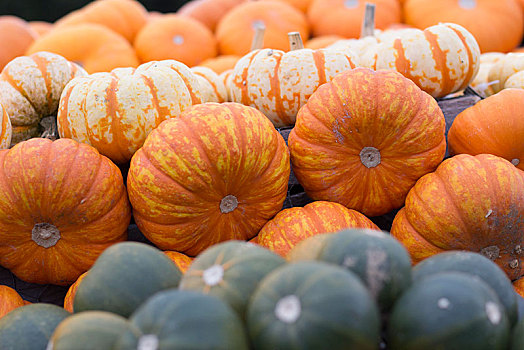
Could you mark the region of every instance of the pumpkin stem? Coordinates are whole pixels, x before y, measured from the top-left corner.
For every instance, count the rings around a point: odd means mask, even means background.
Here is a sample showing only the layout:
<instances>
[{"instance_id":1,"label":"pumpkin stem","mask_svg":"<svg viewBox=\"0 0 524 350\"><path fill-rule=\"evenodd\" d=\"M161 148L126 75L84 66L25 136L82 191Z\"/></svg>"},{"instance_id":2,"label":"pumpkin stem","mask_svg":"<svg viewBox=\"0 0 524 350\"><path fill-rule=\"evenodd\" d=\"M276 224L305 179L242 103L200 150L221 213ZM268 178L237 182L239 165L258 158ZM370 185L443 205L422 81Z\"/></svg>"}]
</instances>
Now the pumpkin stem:
<instances>
[{"instance_id":1,"label":"pumpkin stem","mask_svg":"<svg viewBox=\"0 0 524 350\"><path fill-rule=\"evenodd\" d=\"M263 48L263 44L265 31L266 27L264 23L261 21L256 21L254 22L253 23L253 27L255 31L255 33L252 42L251 49L250 51L258 50Z\"/></svg>"},{"instance_id":2,"label":"pumpkin stem","mask_svg":"<svg viewBox=\"0 0 524 350\"><path fill-rule=\"evenodd\" d=\"M290 50L291 51L302 49L304 48L303 42L301 38L301 36L299 32L292 32L288 33L288 35L289 40Z\"/></svg>"},{"instance_id":3,"label":"pumpkin stem","mask_svg":"<svg viewBox=\"0 0 524 350\"><path fill-rule=\"evenodd\" d=\"M238 201L236 197L232 195L227 195L221 200L220 205L220 209L223 214L231 212L236 209L238 205Z\"/></svg>"},{"instance_id":4,"label":"pumpkin stem","mask_svg":"<svg viewBox=\"0 0 524 350\"><path fill-rule=\"evenodd\" d=\"M285 323L292 323L296 322L299 318L301 314L301 305L300 301L298 297L294 295L289 295L280 299L277 303L275 307L275 316L281 321Z\"/></svg>"},{"instance_id":5,"label":"pumpkin stem","mask_svg":"<svg viewBox=\"0 0 524 350\"><path fill-rule=\"evenodd\" d=\"M137 350L156 350L158 349L159 341L157 335L153 334L151 334L141 335L138 341Z\"/></svg>"},{"instance_id":6,"label":"pumpkin stem","mask_svg":"<svg viewBox=\"0 0 524 350\"><path fill-rule=\"evenodd\" d=\"M360 157L362 164L368 168L372 168L378 166L381 162L381 157L380 152L377 148L373 147L365 147L361 150L360 155Z\"/></svg>"},{"instance_id":7,"label":"pumpkin stem","mask_svg":"<svg viewBox=\"0 0 524 350\"><path fill-rule=\"evenodd\" d=\"M361 28L361 33L360 38L363 38L369 36L374 36L375 24L375 9L376 5L372 3L366 3L365 11L363 20Z\"/></svg>"},{"instance_id":8,"label":"pumpkin stem","mask_svg":"<svg viewBox=\"0 0 524 350\"><path fill-rule=\"evenodd\" d=\"M53 140L55 140L59 138L57 127L57 120L56 116L50 116L43 118L39 124L43 127L43 131L41 135L42 138L47 138Z\"/></svg>"},{"instance_id":9,"label":"pumpkin stem","mask_svg":"<svg viewBox=\"0 0 524 350\"><path fill-rule=\"evenodd\" d=\"M479 252L483 255L489 259L493 261L494 261L498 258L500 253L500 249L496 246L489 246L484 248Z\"/></svg>"},{"instance_id":10,"label":"pumpkin stem","mask_svg":"<svg viewBox=\"0 0 524 350\"><path fill-rule=\"evenodd\" d=\"M60 239L60 233L57 227L51 224L47 223L38 223L33 226L32 232L32 240L37 244L45 248L49 248L55 245Z\"/></svg>"},{"instance_id":11,"label":"pumpkin stem","mask_svg":"<svg viewBox=\"0 0 524 350\"><path fill-rule=\"evenodd\" d=\"M512 158L511 162L514 166L518 166L520 164L520 160L517 158L513 159Z\"/></svg>"},{"instance_id":12,"label":"pumpkin stem","mask_svg":"<svg viewBox=\"0 0 524 350\"><path fill-rule=\"evenodd\" d=\"M223 279L224 273L224 268L220 265L216 264L212 266L203 271L203 279L206 285L211 287L216 285L220 283Z\"/></svg>"}]
</instances>

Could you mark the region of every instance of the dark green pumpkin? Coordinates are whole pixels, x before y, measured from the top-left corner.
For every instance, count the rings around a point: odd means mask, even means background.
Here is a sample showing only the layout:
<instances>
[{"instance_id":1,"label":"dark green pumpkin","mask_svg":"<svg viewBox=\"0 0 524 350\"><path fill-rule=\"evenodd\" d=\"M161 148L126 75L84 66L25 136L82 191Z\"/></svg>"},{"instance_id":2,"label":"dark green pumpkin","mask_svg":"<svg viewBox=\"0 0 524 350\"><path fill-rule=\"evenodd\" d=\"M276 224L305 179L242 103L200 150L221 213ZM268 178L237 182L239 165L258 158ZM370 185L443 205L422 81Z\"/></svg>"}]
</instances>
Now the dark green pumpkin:
<instances>
[{"instance_id":1,"label":"dark green pumpkin","mask_svg":"<svg viewBox=\"0 0 524 350\"><path fill-rule=\"evenodd\" d=\"M306 261L286 264L274 270L261 281L250 301L247 312L247 327L254 349L284 349L289 350L328 349L332 350L343 349L378 349L380 340L380 326L379 311L376 303L360 279L353 273L338 266L316 261Z\"/></svg>"},{"instance_id":2,"label":"dark green pumpkin","mask_svg":"<svg viewBox=\"0 0 524 350\"><path fill-rule=\"evenodd\" d=\"M71 315L68 311L55 305L43 303L36 303L23 306L15 309L0 319L0 349L19 350L45 350L50 339L56 327L67 317Z\"/></svg>"},{"instance_id":3,"label":"dark green pumpkin","mask_svg":"<svg viewBox=\"0 0 524 350\"><path fill-rule=\"evenodd\" d=\"M455 350L469 349L482 350L506 350L509 343L510 324L504 307L500 302L498 297L491 287L478 277L460 272L451 271L435 274L415 282L396 302L389 317L387 331L387 341L388 349L395 350L425 350L430 349Z\"/></svg>"},{"instance_id":4,"label":"dark green pumpkin","mask_svg":"<svg viewBox=\"0 0 524 350\"><path fill-rule=\"evenodd\" d=\"M213 246L202 252L193 262L180 281L179 289L198 291L218 297L227 303L238 313L241 318L245 318L245 311L250 297L260 281L271 271L285 263L284 259L275 253L263 247L243 241L227 241Z\"/></svg>"},{"instance_id":5,"label":"dark green pumpkin","mask_svg":"<svg viewBox=\"0 0 524 350\"><path fill-rule=\"evenodd\" d=\"M511 345L510 350L520 350L524 349L524 319L521 319L513 328L512 332Z\"/></svg>"},{"instance_id":6,"label":"dark green pumpkin","mask_svg":"<svg viewBox=\"0 0 524 350\"><path fill-rule=\"evenodd\" d=\"M433 274L445 271L455 271L462 272L477 276L486 282L497 294L501 302L504 306L511 324L516 324L518 317L518 299L513 287L511 281L503 270L495 263L481 254L465 251L449 251L435 255L422 261L413 268L413 280L420 280Z\"/></svg>"},{"instance_id":7,"label":"dark green pumpkin","mask_svg":"<svg viewBox=\"0 0 524 350\"><path fill-rule=\"evenodd\" d=\"M98 258L78 287L74 300L74 312L79 312L91 310L107 311L126 317L130 316L133 311L149 297L155 293L162 290L177 287L182 274L176 265L160 250L146 244L135 242L122 242L111 246L104 251Z\"/></svg>"},{"instance_id":8,"label":"dark green pumpkin","mask_svg":"<svg viewBox=\"0 0 524 350\"><path fill-rule=\"evenodd\" d=\"M131 324L140 330L140 334L130 331L123 334L115 347L115 350L146 349L178 350L182 349L201 350L248 350L248 341L243 324L238 316L229 305L216 297L193 291L183 291L174 289L160 292L150 298L134 312L130 319Z\"/></svg>"},{"instance_id":9,"label":"dark green pumpkin","mask_svg":"<svg viewBox=\"0 0 524 350\"><path fill-rule=\"evenodd\" d=\"M124 332L129 331L133 331L138 332L130 323L127 319L119 315L103 311L84 311L86 312L77 313L63 320L58 326L52 336L47 350L91 350L112 349L117 341Z\"/></svg>"},{"instance_id":10,"label":"dark green pumpkin","mask_svg":"<svg viewBox=\"0 0 524 350\"><path fill-rule=\"evenodd\" d=\"M386 311L390 309L396 299L410 286L412 279L411 275L412 265L409 254L402 244L390 235L380 231L356 228L337 232L324 241L323 246L316 259L341 266L353 272L359 276L375 298L381 310Z\"/></svg>"}]
</instances>

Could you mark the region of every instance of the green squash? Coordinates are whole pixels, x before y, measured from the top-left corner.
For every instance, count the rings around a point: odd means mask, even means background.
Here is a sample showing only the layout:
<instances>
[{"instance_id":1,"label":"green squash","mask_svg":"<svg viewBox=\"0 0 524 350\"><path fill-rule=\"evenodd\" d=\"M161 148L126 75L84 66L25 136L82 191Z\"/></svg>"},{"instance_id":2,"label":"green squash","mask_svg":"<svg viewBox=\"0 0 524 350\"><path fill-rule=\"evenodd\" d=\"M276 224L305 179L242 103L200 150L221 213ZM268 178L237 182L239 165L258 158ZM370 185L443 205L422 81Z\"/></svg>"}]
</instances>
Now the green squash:
<instances>
[{"instance_id":1,"label":"green squash","mask_svg":"<svg viewBox=\"0 0 524 350\"><path fill-rule=\"evenodd\" d=\"M254 349L282 349L291 350L328 349L332 350L345 349L378 349L380 341L380 322L379 311L375 301L358 276L338 266L316 261L305 261L303 262L289 263L274 270L261 281L250 301L247 312L247 327Z\"/></svg>"},{"instance_id":2,"label":"green squash","mask_svg":"<svg viewBox=\"0 0 524 350\"><path fill-rule=\"evenodd\" d=\"M13 310L0 319L0 349L13 350L45 350L50 339L56 327L67 317L71 315L68 311L55 305L43 303L36 303L23 306Z\"/></svg>"},{"instance_id":3,"label":"green squash","mask_svg":"<svg viewBox=\"0 0 524 350\"><path fill-rule=\"evenodd\" d=\"M511 344L509 350L520 350L524 349L524 319L522 319L513 327L512 331Z\"/></svg>"},{"instance_id":4,"label":"green squash","mask_svg":"<svg viewBox=\"0 0 524 350\"><path fill-rule=\"evenodd\" d=\"M112 349L116 342L125 331L134 331L138 333L138 330L134 329L128 320L119 315L103 311L85 311L71 316L62 321L55 330L50 340L47 350L93 350Z\"/></svg>"},{"instance_id":5,"label":"green squash","mask_svg":"<svg viewBox=\"0 0 524 350\"><path fill-rule=\"evenodd\" d=\"M126 317L130 316L133 311L149 297L159 291L171 288L177 287L182 274L178 268L163 252L156 248L143 243L133 242L122 242L113 245L106 249L97 259L78 287L74 300L74 312L93 310L107 311Z\"/></svg>"},{"instance_id":6,"label":"green squash","mask_svg":"<svg viewBox=\"0 0 524 350\"><path fill-rule=\"evenodd\" d=\"M434 349L451 350L455 349L496 350L507 349L509 341L510 325L506 312L497 295L489 285L479 278L462 272L451 271L438 273L415 282L402 295L395 304L388 320L387 335L387 344L389 350L421 350Z\"/></svg>"},{"instance_id":7,"label":"green squash","mask_svg":"<svg viewBox=\"0 0 524 350\"><path fill-rule=\"evenodd\" d=\"M243 324L238 316L230 306L216 297L193 291L183 291L175 289L159 292L150 298L134 312L130 319L133 326L140 330L139 335L132 331L128 331L122 335L115 347L116 350L138 349L143 350L178 350L182 349L201 350L207 349L220 350L245 350L249 349L247 336Z\"/></svg>"},{"instance_id":8,"label":"green squash","mask_svg":"<svg viewBox=\"0 0 524 350\"><path fill-rule=\"evenodd\" d=\"M412 279L411 273L412 265L409 254L402 244L389 234L376 230L355 228L340 231L332 235L324 241L323 246L316 259L341 266L353 272L360 277L370 292L376 299L381 311L385 312L389 310L397 298L410 286Z\"/></svg>"},{"instance_id":9,"label":"green squash","mask_svg":"<svg viewBox=\"0 0 524 350\"><path fill-rule=\"evenodd\" d=\"M413 268L413 278L417 281L437 273L445 271L454 271L467 273L479 277L491 287L497 294L501 302L504 306L511 324L516 324L518 317L518 299L513 287L511 281L503 270L495 263L481 254L467 251L449 251L435 255L422 261Z\"/></svg>"},{"instance_id":10,"label":"green squash","mask_svg":"<svg viewBox=\"0 0 524 350\"><path fill-rule=\"evenodd\" d=\"M236 241L232 240L214 245L201 253L193 262L180 281L179 289L198 291L218 297L230 305L239 315L243 320L248 301L261 279L274 269L284 264L285 260L274 252L260 246L242 241Z\"/></svg>"}]
</instances>

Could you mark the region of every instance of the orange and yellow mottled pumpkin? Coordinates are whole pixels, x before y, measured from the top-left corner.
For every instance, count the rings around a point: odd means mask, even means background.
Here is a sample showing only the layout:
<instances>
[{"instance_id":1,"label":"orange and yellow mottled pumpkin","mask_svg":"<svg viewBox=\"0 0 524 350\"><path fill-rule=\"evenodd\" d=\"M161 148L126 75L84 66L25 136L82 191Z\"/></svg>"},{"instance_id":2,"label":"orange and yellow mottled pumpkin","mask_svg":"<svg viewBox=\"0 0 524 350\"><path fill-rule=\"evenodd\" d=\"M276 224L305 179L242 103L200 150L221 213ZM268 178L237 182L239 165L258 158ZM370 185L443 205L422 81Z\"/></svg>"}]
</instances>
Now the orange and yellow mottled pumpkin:
<instances>
[{"instance_id":1,"label":"orange and yellow mottled pumpkin","mask_svg":"<svg viewBox=\"0 0 524 350\"><path fill-rule=\"evenodd\" d=\"M17 308L25 305L25 302L15 289L5 285L0 285L0 318L1 318L11 311Z\"/></svg>"},{"instance_id":2,"label":"orange and yellow mottled pumpkin","mask_svg":"<svg viewBox=\"0 0 524 350\"><path fill-rule=\"evenodd\" d=\"M141 232L158 247L164 250L175 250L193 256L215 243L231 239L247 240L255 236L264 224L281 209L286 196L290 168L289 153L284 140L265 116L256 109L236 103L204 103L189 108L179 116L165 121L148 135L143 147L136 152L131 161L127 184L135 220Z\"/></svg>"},{"instance_id":3,"label":"orange and yellow mottled pumpkin","mask_svg":"<svg viewBox=\"0 0 524 350\"><path fill-rule=\"evenodd\" d=\"M74 312L73 308L74 302L74 298L76 294L77 289L82 280L86 275L88 271L82 273L77 279L68 289L64 298L64 303L63 305L64 309L72 313Z\"/></svg>"},{"instance_id":4,"label":"orange and yellow mottled pumpkin","mask_svg":"<svg viewBox=\"0 0 524 350\"><path fill-rule=\"evenodd\" d=\"M176 265L180 270L183 273L185 273L195 258L191 257L190 257L185 254L175 251L164 251L164 252Z\"/></svg>"}]
</instances>

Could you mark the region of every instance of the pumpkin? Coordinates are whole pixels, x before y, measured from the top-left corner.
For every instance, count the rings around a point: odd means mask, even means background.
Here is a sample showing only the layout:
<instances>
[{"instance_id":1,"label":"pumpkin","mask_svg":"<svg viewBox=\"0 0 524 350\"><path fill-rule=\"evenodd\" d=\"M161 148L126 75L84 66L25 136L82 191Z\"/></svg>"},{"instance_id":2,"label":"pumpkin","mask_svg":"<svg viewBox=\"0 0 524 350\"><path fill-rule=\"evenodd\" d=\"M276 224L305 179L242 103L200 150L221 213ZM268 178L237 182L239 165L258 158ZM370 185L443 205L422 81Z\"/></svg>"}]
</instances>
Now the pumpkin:
<instances>
[{"instance_id":1,"label":"pumpkin","mask_svg":"<svg viewBox=\"0 0 524 350\"><path fill-rule=\"evenodd\" d=\"M219 56L212 58L207 59L201 62L199 65L205 67L212 69L215 73L220 74L229 69L233 69L237 61L242 57L235 55L219 55Z\"/></svg>"},{"instance_id":2,"label":"pumpkin","mask_svg":"<svg viewBox=\"0 0 524 350\"><path fill-rule=\"evenodd\" d=\"M75 313L92 310L108 311L128 318L145 300L155 293L167 289L177 287L182 274L176 265L163 252L152 246L143 243L127 241L112 245L103 252L78 286L74 299L73 306Z\"/></svg>"},{"instance_id":3,"label":"pumpkin","mask_svg":"<svg viewBox=\"0 0 524 350\"><path fill-rule=\"evenodd\" d=\"M369 228L378 230L377 226L362 214L354 210L348 209L342 205L337 203L322 201L319 201L308 204L303 207L296 207L285 209L280 212L272 219L266 223L259 233L257 243L285 257L292 248L301 241L309 237L320 234L339 231L346 228L355 227Z\"/></svg>"},{"instance_id":4,"label":"pumpkin","mask_svg":"<svg viewBox=\"0 0 524 350\"><path fill-rule=\"evenodd\" d=\"M5 118L2 123L2 132L5 136L0 136L2 148L25 140L39 135L40 131L39 124L42 118L56 114L61 94L67 83L73 78L88 75L82 68L59 55L47 52L39 52L28 56L21 56L9 62L0 75L0 103L3 107L3 113L9 116L12 127L12 136L10 141L6 142L9 127L5 125Z\"/></svg>"},{"instance_id":5,"label":"pumpkin","mask_svg":"<svg viewBox=\"0 0 524 350\"><path fill-rule=\"evenodd\" d=\"M69 138L92 145L101 153L117 163L122 164L128 162L136 151L142 146L147 135L164 120L178 115L187 108L202 101L203 97L197 78L185 64L172 60L146 62L137 68L117 69L109 73L95 74L74 80L64 88L57 116L57 124L60 137Z\"/></svg>"},{"instance_id":6,"label":"pumpkin","mask_svg":"<svg viewBox=\"0 0 524 350\"><path fill-rule=\"evenodd\" d=\"M493 82L489 80L489 73L494 64L500 60L501 58L505 57L505 54L498 52L491 52L489 53L484 53L480 55L480 60L479 70L473 81L470 84L476 91L484 97L488 96L493 92L490 90L490 86L499 82Z\"/></svg>"},{"instance_id":7,"label":"pumpkin","mask_svg":"<svg viewBox=\"0 0 524 350\"><path fill-rule=\"evenodd\" d=\"M343 40L344 38L340 36L336 35L323 35L325 36L320 36L314 37L308 40L304 43L305 48L307 48L315 50L328 47L329 46L340 40Z\"/></svg>"},{"instance_id":8,"label":"pumpkin","mask_svg":"<svg viewBox=\"0 0 524 350\"><path fill-rule=\"evenodd\" d=\"M64 298L64 301L63 308L72 313L74 312L73 308L75 295L79 285L87 273L87 271L83 273L77 278L77 279L68 289Z\"/></svg>"},{"instance_id":9,"label":"pumpkin","mask_svg":"<svg viewBox=\"0 0 524 350\"><path fill-rule=\"evenodd\" d=\"M289 126L294 125L297 113L319 86L330 81L341 72L355 68L358 64L358 57L350 51L298 49L287 52L271 49L255 50L244 56L238 61L232 73L230 91L233 101L254 107L264 113L273 123L277 127Z\"/></svg>"},{"instance_id":10,"label":"pumpkin","mask_svg":"<svg viewBox=\"0 0 524 350\"><path fill-rule=\"evenodd\" d=\"M361 33L362 20L365 11L366 3L374 3L376 7L375 16L375 24L377 28L384 29L390 25L401 21L401 8L397 0L312 0L307 12L307 16L310 24L313 36L330 35L339 35L348 38L359 38Z\"/></svg>"},{"instance_id":11,"label":"pumpkin","mask_svg":"<svg viewBox=\"0 0 524 350\"><path fill-rule=\"evenodd\" d=\"M524 348L524 320L520 320L520 322L516 325L515 326L512 331L511 344L510 350L518 350Z\"/></svg>"},{"instance_id":12,"label":"pumpkin","mask_svg":"<svg viewBox=\"0 0 524 350\"><path fill-rule=\"evenodd\" d=\"M208 349L219 350L249 350L249 342L245 332L243 323L235 312L226 303L215 297L198 292L172 289L157 293L143 303L133 314L130 318L131 323L139 332L129 330L122 335L114 348L116 350L141 349L185 349L204 350Z\"/></svg>"},{"instance_id":13,"label":"pumpkin","mask_svg":"<svg viewBox=\"0 0 524 350\"><path fill-rule=\"evenodd\" d=\"M501 304L496 293L483 281L468 274L452 271L454 272L444 272L426 277L406 290L395 304L388 320L387 337L388 349L401 350L435 349L439 347L443 349L506 349L509 344L510 325L504 308Z\"/></svg>"},{"instance_id":14,"label":"pumpkin","mask_svg":"<svg viewBox=\"0 0 524 350\"><path fill-rule=\"evenodd\" d=\"M237 312L241 319L245 319L245 313L250 298L261 280L272 271L285 263L285 260L276 254L258 245L240 241L231 240L214 245L200 253L180 281L179 289L196 291L215 296L226 302Z\"/></svg>"},{"instance_id":15,"label":"pumpkin","mask_svg":"<svg viewBox=\"0 0 524 350\"><path fill-rule=\"evenodd\" d=\"M524 171L524 89L506 89L481 101L459 113L453 122L448 134L449 151L451 155L465 153L473 155L488 153L504 158L520 169Z\"/></svg>"},{"instance_id":16,"label":"pumpkin","mask_svg":"<svg viewBox=\"0 0 524 350\"><path fill-rule=\"evenodd\" d=\"M332 236L339 232L337 231L335 232L327 233L315 235L309 237L299 242L290 250L286 256L286 260L290 262L305 261L312 260L316 260L324 247L325 242Z\"/></svg>"},{"instance_id":17,"label":"pumpkin","mask_svg":"<svg viewBox=\"0 0 524 350\"><path fill-rule=\"evenodd\" d=\"M180 270L183 273L185 273L193 261L194 258L188 256L182 253L174 251L164 251L164 252L176 265Z\"/></svg>"},{"instance_id":18,"label":"pumpkin","mask_svg":"<svg viewBox=\"0 0 524 350\"><path fill-rule=\"evenodd\" d=\"M336 202L369 216L378 216L401 207L408 192L418 179L425 174L434 170L444 157L446 147L444 117L436 101L429 95L418 88L414 83L397 72L384 70L374 71L367 68L358 68L342 73L319 88L299 111L296 124L288 139L294 174L311 199Z\"/></svg>"},{"instance_id":19,"label":"pumpkin","mask_svg":"<svg viewBox=\"0 0 524 350\"><path fill-rule=\"evenodd\" d=\"M48 22L44 21L29 21L28 24L31 29L36 32L38 37L48 33L53 27L53 23Z\"/></svg>"},{"instance_id":20,"label":"pumpkin","mask_svg":"<svg viewBox=\"0 0 524 350\"><path fill-rule=\"evenodd\" d=\"M204 95L204 100L207 102L226 102L228 98L228 94L223 80L221 79L219 75L209 68L200 66L195 66L190 69L194 73L198 80Z\"/></svg>"},{"instance_id":21,"label":"pumpkin","mask_svg":"<svg viewBox=\"0 0 524 350\"><path fill-rule=\"evenodd\" d=\"M507 79L505 84L504 85L504 89L512 89L510 88L517 89L524 89L524 70L516 73L512 75Z\"/></svg>"},{"instance_id":22,"label":"pumpkin","mask_svg":"<svg viewBox=\"0 0 524 350\"><path fill-rule=\"evenodd\" d=\"M275 0L281 2L286 3L294 7L302 12L307 13L307 10L310 5L312 1L313 0ZM275 1L273 0L258 0L261 1Z\"/></svg>"},{"instance_id":23,"label":"pumpkin","mask_svg":"<svg viewBox=\"0 0 524 350\"><path fill-rule=\"evenodd\" d=\"M156 20L150 22L141 29L134 42L134 46L137 56L142 63L157 60L173 59L183 63L189 66L193 66L197 65L204 60L217 56L217 42L212 32L202 24L196 20L180 16L174 14L168 15L167 14Z\"/></svg>"},{"instance_id":24,"label":"pumpkin","mask_svg":"<svg viewBox=\"0 0 524 350\"><path fill-rule=\"evenodd\" d=\"M88 73L103 72L107 72L118 67L134 67L138 66L139 62L132 46L124 37L102 25L93 23L85 23L72 26L65 26L55 29L46 35L38 38L30 45L26 52L26 56L41 51L49 51L60 55L82 66Z\"/></svg>"},{"instance_id":25,"label":"pumpkin","mask_svg":"<svg viewBox=\"0 0 524 350\"><path fill-rule=\"evenodd\" d=\"M480 53L478 45L474 38L464 27L451 23L442 23L425 29L426 30L407 29L392 31L389 38L383 36L381 41L377 48L377 54L376 69L394 69L413 81L423 90L436 98L443 97L457 91L464 90L474 78L479 70L479 59Z\"/></svg>"},{"instance_id":26,"label":"pumpkin","mask_svg":"<svg viewBox=\"0 0 524 350\"><path fill-rule=\"evenodd\" d=\"M248 0L191 0L193 1L188 1L177 10L176 14L181 16L195 19L205 25L209 30L214 31L220 19L235 7L247 1Z\"/></svg>"},{"instance_id":27,"label":"pumpkin","mask_svg":"<svg viewBox=\"0 0 524 350\"><path fill-rule=\"evenodd\" d=\"M9 117L5 108L0 104L0 112L1 116L0 129L0 149L5 149L10 147L12 136L12 131L13 133L11 122Z\"/></svg>"},{"instance_id":28,"label":"pumpkin","mask_svg":"<svg viewBox=\"0 0 524 350\"><path fill-rule=\"evenodd\" d=\"M184 111L179 117L167 120L150 133L142 148L137 151L132 159L128 176L128 191L133 208L134 218L141 232L154 244L164 250L175 250L194 256L213 244L229 239L246 240L255 236L263 225L281 209L286 195L290 169L289 152L283 138L264 115L255 109L235 103L203 103Z\"/></svg>"},{"instance_id":29,"label":"pumpkin","mask_svg":"<svg viewBox=\"0 0 524 350\"><path fill-rule=\"evenodd\" d=\"M0 319L0 348L13 350L36 349L46 349L49 340L58 324L71 314L59 306L43 303L38 303L19 307Z\"/></svg>"},{"instance_id":30,"label":"pumpkin","mask_svg":"<svg viewBox=\"0 0 524 350\"><path fill-rule=\"evenodd\" d=\"M21 18L14 16L9 16L5 15L0 17L0 46L3 48L0 51L0 70L2 70L10 61L19 56L24 55L27 49L36 38L38 35L29 25L26 21Z\"/></svg>"},{"instance_id":31,"label":"pumpkin","mask_svg":"<svg viewBox=\"0 0 524 350\"><path fill-rule=\"evenodd\" d=\"M229 102L233 102L231 90L233 75L233 69L229 69L220 74L219 76L222 80L226 89L227 94L227 98L226 101Z\"/></svg>"},{"instance_id":32,"label":"pumpkin","mask_svg":"<svg viewBox=\"0 0 524 350\"><path fill-rule=\"evenodd\" d=\"M107 247L126 238L128 225L132 216L120 169L90 146L67 139L53 141L41 138L35 138L20 143L8 150L0 150L0 161L3 165L0 172L0 189L4 194L0 200L0 264L26 282L44 284L70 285L93 264L98 255Z\"/></svg>"},{"instance_id":33,"label":"pumpkin","mask_svg":"<svg viewBox=\"0 0 524 350\"><path fill-rule=\"evenodd\" d=\"M7 314L11 311L17 308L25 305L24 301L15 289L5 285L0 285L0 318L4 317Z\"/></svg>"},{"instance_id":34,"label":"pumpkin","mask_svg":"<svg viewBox=\"0 0 524 350\"><path fill-rule=\"evenodd\" d=\"M501 91L504 88L507 81L514 74L524 70L524 53L509 53L497 60L490 69L488 75L488 82L493 82L488 89L489 95L491 95Z\"/></svg>"},{"instance_id":35,"label":"pumpkin","mask_svg":"<svg viewBox=\"0 0 524 350\"><path fill-rule=\"evenodd\" d=\"M405 244L415 264L433 255L449 250L463 250L481 253L499 265L512 280L524 275L522 252L521 248L524 244L524 222L522 218L524 214L524 178L521 171L509 162L497 156L484 154L474 156L462 154L445 160L436 171L421 178L410 191L406 199L405 207L400 210L395 217L392 225L391 234Z\"/></svg>"},{"instance_id":36,"label":"pumpkin","mask_svg":"<svg viewBox=\"0 0 524 350\"><path fill-rule=\"evenodd\" d=\"M520 278L512 282L512 286L513 285L515 291L523 298L524 298L524 278Z\"/></svg>"},{"instance_id":37,"label":"pumpkin","mask_svg":"<svg viewBox=\"0 0 524 350\"><path fill-rule=\"evenodd\" d=\"M404 5L403 10L404 22L421 29L443 22L455 23L464 27L474 36L480 47L481 52L508 52L517 47L522 41L524 30L523 11L515 0L442 0L438 1L430 0L407 0Z\"/></svg>"},{"instance_id":38,"label":"pumpkin","mask_svg":"<svg viewBox=\"0 0 524 350\"><path fill-rule=\"evenodd\" d=\"M305 41L309 36L309 27L305 15L301 12L290 5L281 2L271 1L250 1L237 6L227 13L220 21L217 26L215 34L218 41L220 54L235 55L246 55L250 50L253 36L257 27L262 26L266 29L263 41L263 48L269 48L277 50L288 50L288 38L287 34L290 32L298 32Z\"/></svg>"},{"instance_id":39,"label":"pumpkin","mask_svg":"<svg viewBox=\"0 0 524 350\"><path fill-rule=\"evenodd\" d=\"M58 28L65 26L76 25L86 23L93 23L102 25L123 36L128 42L132 43L140 29L146 24L148 12L140 2L136 0L97 0L91 2L78 10L69 13L55 22L55 27Z\"/></svg>"},{"instance_id":40,"label":"pumpkin","mask_svg":"<svg viewBox=\"0 0 524 350\"><path fill-rule=\"evenodd\" d=\"M281 265L261 280L248 305L246 326L254 349L282 349L297 350L322 349L328 347L333 350L344 349L378 349L380 340L380 320L377 305L361 281L355 274L340 267L322 262L299 262Z\"/></svg>"}]
</instances>

